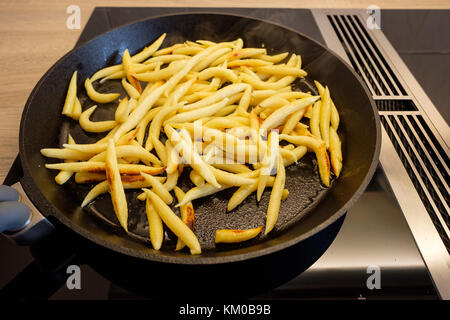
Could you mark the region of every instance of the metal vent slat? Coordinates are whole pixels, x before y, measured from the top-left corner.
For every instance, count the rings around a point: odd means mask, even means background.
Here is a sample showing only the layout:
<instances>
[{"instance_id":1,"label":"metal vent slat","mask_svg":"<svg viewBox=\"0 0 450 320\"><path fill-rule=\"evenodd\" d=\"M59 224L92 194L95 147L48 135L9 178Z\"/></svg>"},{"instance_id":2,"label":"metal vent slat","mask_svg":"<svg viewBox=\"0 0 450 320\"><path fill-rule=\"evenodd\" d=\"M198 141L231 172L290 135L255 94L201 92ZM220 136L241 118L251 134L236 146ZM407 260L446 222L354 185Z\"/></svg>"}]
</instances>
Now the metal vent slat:
<instances>
[{"instance_id":1,"label":"metal vent slat","mask_svg":"<svg viewBox=\"0 0 450 320\"><path fill-rule=\"evenodd\" d=\"M358 61L357 62L357 58L350 48L348 44L339 30L335 21L334 21L332 16L328 16L329 21L337 35L339 40L341 43L354 69L363 79L368 88L372 95L378 95L380 94L379 90L373 87L371 82L368 77L370 77L360 65Z\"/></svg>"},{"instance_id":2,"label":"metal vent slat","mask_svg":"<svg viewBox=\"0 0 450 320\"><path fill-rule=\"evenodd\" d=\"M388 116L380 116L381 121L397 152L420 197L436 228L449 254L450 254L450 243L448 226L446 224L431 196L415 166L398 135L396 130Z\"/></svg>"},{"instance_id":3,"label":"metal vent slat","mask_svg":"<svg viewBox=\"0 0 450 320\"><path fill-rule=\"evenodd\" d=\"M371 46L375 51L376 55L385 67L389 74L391 78L396 84L397 87L403 95L407 96L407 93L401 84L398 78L394 73L392 69L385 59L383 54L380 51L378 47L374 42L372 38L362 24L362 23L358 16L354 15L353 16L353 17L357 24L359 25L360 29L366 37Z\"/></svg>"},{"instance_id":4,"label":"metal vent slat","mask_svg":"<svg viewBox=\"0 0 450 320\"><path fill-rule=\"evenodd\" d=\"M365 42L359 37L358 37L356 32L353 27L349 22L349 16L341 16L341 19L345 26L347 31L349 34L357 49L359 54L363 57L367 67L372 71L375 80L379 87L381 87L381 91L387 96L392 95L399 95L396 93L394 94L389 86L386 81L385 77L383 77L377 65L372 58L374 53L367 51L367 46L364 45Z\"/></svg>"}]
</instances>

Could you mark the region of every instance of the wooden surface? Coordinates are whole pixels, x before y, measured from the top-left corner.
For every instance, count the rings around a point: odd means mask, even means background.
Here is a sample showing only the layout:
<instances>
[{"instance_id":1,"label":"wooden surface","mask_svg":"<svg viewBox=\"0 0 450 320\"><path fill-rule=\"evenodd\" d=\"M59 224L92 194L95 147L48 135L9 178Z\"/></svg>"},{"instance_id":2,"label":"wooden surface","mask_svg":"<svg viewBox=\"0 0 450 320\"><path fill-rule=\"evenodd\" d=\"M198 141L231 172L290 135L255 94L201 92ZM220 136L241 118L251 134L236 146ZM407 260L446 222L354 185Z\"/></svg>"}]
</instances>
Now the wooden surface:
<instances>
[{"instance_id":1,"label":"wooden surface","mask_svg":"<svg viewBox=\"0 0 450 320\"><path fill-rule=\"evenodd\" d=\"M365 8L369 5L374 3L384 9L395 8L416 9L420 8L437 9L450 8L450 1L435 0L363 1L350 0L326 1L307 0L297 1L280 0L276 1L270 0L249 1L243 0L213 1L209 0L195 1L178 0L156 1L89 1L85 0L37 1L12 1L2 0L0 4L0 69L2 73L0 80L0 179L3 180L18 151L18 135L21 112L28 96L36 83L49 67L73 47L90 15L95 6L164 6L187 7L255 7L314 8L322 7L347 8ZM81 30L69 30L66 26L66 21L69 16L66 12L67 7L73 4L78 5L81 10Z\"/></svg>"}]
</instances>

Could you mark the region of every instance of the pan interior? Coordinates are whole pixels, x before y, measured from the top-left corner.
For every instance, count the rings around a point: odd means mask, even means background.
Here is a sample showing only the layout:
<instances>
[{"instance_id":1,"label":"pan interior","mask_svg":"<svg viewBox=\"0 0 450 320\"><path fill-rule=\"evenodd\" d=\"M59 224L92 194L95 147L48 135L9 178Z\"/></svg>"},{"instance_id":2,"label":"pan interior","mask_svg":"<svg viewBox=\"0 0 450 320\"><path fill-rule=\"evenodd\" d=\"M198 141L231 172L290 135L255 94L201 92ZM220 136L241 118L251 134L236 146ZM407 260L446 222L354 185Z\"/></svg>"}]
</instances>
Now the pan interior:
<instances>
[{"instance_id":1,"label":"pan interior","mask_svg":"<svg viewBox=\"0 0 450 320\"><path fill-rule=\"evenodd\" d=\"M195 213L195 231L203 250L225 250L237 247L247 246L263 240L266 236L262 233L253 240L238 244L228 244L214 245L215 230L222 229L249 229L265 225L267 208L269 201L271 188L267 188L260 202L256 202L256 195L252 194L240 205L229 213L226 208L228 200L238 188L232 188L193 202ZM289 195L286 200L282 202L277 223L271 236L287 228L307 215L329 190L321 185L315 158L312 154L308 153L299 162L286 168L286 187L289 191ZM129 214L128 221L128 236L151 246L149 238L149 230L144 201L138 201L137 196L142 190L126 190ZM111 228L111 232L126 233L120 226L113 209L110 194L105 194L89 204L84 209ZM61 126L59 142L66 143L69 132L77 143L92 143L106 134L95 134L84 132L76 121L64 119ZM96 109L91 119L95 121L113 120L118 101L103 105ZM75 184L73 177L64 187L69 189L77 203L81 203L88 192L96 184L86 185ZM94 83L96 90L103 93L120 92L122 98L127 97L119 80L111 80L103 83ZM190 181L189 176L190 168L186 166L177 184L186 192L194 186ZM176 244L177 237L166 227L164 246L161 250L173 250ZM295 83L294 90L312 91L316 94L314 86L309 80L304 79ZM77 92L84 111L97 103L90 100L83 89ZM176 200L171 207L176 214L180 215L179 209L175 208Z\"/></svg>"}]
</instances>

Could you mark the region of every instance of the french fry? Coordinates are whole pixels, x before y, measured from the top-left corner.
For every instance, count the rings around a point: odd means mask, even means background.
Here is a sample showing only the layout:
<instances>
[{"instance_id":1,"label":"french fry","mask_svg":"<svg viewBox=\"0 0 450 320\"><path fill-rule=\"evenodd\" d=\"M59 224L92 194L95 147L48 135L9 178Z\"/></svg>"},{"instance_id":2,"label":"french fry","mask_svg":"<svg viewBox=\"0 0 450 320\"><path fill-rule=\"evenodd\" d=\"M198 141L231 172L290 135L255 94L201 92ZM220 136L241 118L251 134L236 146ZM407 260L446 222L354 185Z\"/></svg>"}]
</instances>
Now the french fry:
<instances>
[{"instance_id":1,"label":"french fry","mask_svg":"<svg viewBox=\"0 0 450 320\"><path fill-rule=\"evenodd\" d=\"M188 246L192 254L201 254L201 248L199 242L197 238L193 232L167 205L164 201L153 192L149 190L147 193L150 199L152 204L158 213L161 218L170 230Z\"/></svg>"},{"instance_id":2,"label":"french fry","mask_svg":"<svg viewBox=\"0 0 450 320\"><path fill-rule=\"evenodd\" d=\"M67 171L60 171L55 177L55 182L61 185L68 181L72 176L73 174L73 172ZM75 144L75 141L71 135L69 133L68 138L68 144ZM76 160L65 160L65 162L73 162ZM41 148L41 152L42 154L42 150ZM45 154L42 155L46 156Z\"/></svg>"},{"instance_id":3,"label":"french fry","mask_svg":"<svg viewBox=\"0 0 450 320\"><path fill-rule=\"evenodd\" d=\"M128 218L128 208L124 190L121 179L115 151L114 139L109 139L108 146L106 152L105 166L106 174L107 179L111 195L114 210L121 226L128 232L128 228L127 224Z\"/></svg>"},{"instance_id":4,"label":"french fry","mask_svg":"<svg viewBox=\"0 0 450 320\"><path fill-rule=\"evenodd\" d=\"M320 124L320 115L321 105L321 101L317 101L313 106L312 111L312 115L310 121L310 123L311 133L318 138L321 139Z\"/></svg>"},{"instance_id":5,"label":"french fry","mask_svg":"<svg viewBox=\"0 0 450 320\"><path fill-rule=\"evenodd\" d=\"M190 173L189 177L192 183L197 187L199 187L205 184L205 182L204 178L200 175L194 170L193 169Z\"/></svg>"},{"instance_id":6,"label":"french fry","mask_svg":"<svg viewBox=\"0 0 450 320\"><path fill-rule=\"evenodd\" d=\"M102 121L94 122L90 120L90 117L97 107L98 106L94 105L82 113L79 119L79 123L82 129L88 132L94 132L96 133L108 131L115 127L117 123L113 120L107 121Z\"/></svg>"},{"instance_id":7,"label":"french fry","mask_svg":"<svg viewBox=\"0 0 450 320\"><path fill-rule=\"evenodd\" d=\"M156 178L151 175L145 174L146 173L141 173L141 174L145 179L152 187L152 188L157 195L167 204L171 204L173 202L173 198L169 191L166 190L161 182L159 182Z\"/></svg>"},{"instance_id":8,"label":"french fry","mask_svg":"<svg viewBox=\"0 0 450 320\"><path fill-rule=\"evenodd\" d=\"M146 202L146 213L148 221L149 227L149 234L152 245L155 250L160 250L164 239L164 233L162 220L156 211L151 202L150 197L147 197ZM145 192L147 193L147 189Z\"/></svg>"},{"instance_id":9,"label":"french fry","mask_svg":"<svg viewBox=\"0 0 450 320\"><path fill-rule=\"evenodd\" d=\"M266 130L270 129L275 128L281 124L282 124L285 119L291 114L298 111L303 109L315 102L319 97L309 97L307 98L299 99L277 110L270 115L260 126L261 130Z\"/></svg>"},{"instance_id":10,"label":"french fry","mask_svg":"<svg viewBox=\"0 0 450 320\"><path fill-rule=\"evenodd\" d=\"M160 47L166 36L166 33L163 33L162 35L149 46L145 48L140 52L136 54L131 58L133 62L141 62L145 60L149 57L153 55Z\"/></svg>"},{"instance_id":11,"label":"french fry","mask_svg":"<svg viewBox=\"0 0 450 320\"><path fill-rule=\"evenodd\" d=\"M216 230L215 239L215 243L237 243L247 241L254 238L260 233L263 228L263 226L262 226L255 228L246 230L224 229L220 230Z\"/></svg>"},{"instance_id":12,"label":"french fry","mask_svg":"<svg viewBox=\"0 0 450 320\"><path fill-rule=\"evenodd\" d=\"M319 122L321 135L321 137L325 142L328 149L329 146L329 135L330 121L331 113L330 96L329 91L327 86L322 96L321 97L322 102L321 100L320 118Z\"/></svg>"},{"instance_id":13,"label":"french fry","mask_svg":"<svg viewBox=\"0 0 450 320\"><path fill-rule=\"evenodd\" d=\"M119 93L100 93L95 90L89 78L88 77L85 81L85 87L87 94L91 100L92 100L98 103L108 103L113 101L117 99L120 95Z\"/></svg>"},{"instance_id":14,"label":"french fry","mask_svg":"<svg viewBox=\"0 0 450 320\"><path fill-rule=\"evenodd\" d=\"M46 168L51 169L58 170L62 170L74 172L90 172L92 173L105 172L106 169L105 162L90 162L89 161L85 162L61 163L45 164ZM164 167L151 167L143 165L133 164L118 164L118 169L121 174L134 174L132 175L140 174L141 171L152 175L156 175L161 173L164 171Z\"/></svg>"},{"instance_id":15,"label":"french fry","mask_svg":"<svg viewBox=\"0 0 450 320\"><path fill-rule=\"evenodd\" d=\"M337 177L339 177L342 167L342 159L341 142L338 135L336 131L333 127L330 127L330 148L329 146L331 165L336 176Z\"/></svg>"},{"instance_id":16,"label":"french fry","mask_svg":"<svg viewBox=\"0 0 450 320\"><path fill-rule=\"evenodd\" d=\"M77 71L74 71L70 81L64 105L63 104L62 114L65 115L70 116L72 111L73 106L75 102L77 91Z\"/></svg>"},{"instance_id":17,"label":"french fry","mask_svg":"<svg viewBox=\"0 0 450 320\"><path fill-rule=\"evenodd\" d=\"M192 203L193 202L188 202L188 203L180 207L180 212L182 221L193 231L194 231L195 216L194 209ZM178 202L181 202L185 194L179 187L175 187L174 190L175 194L177 198ZM178 251L184 248L186 246L185 245L181 239L177 239L176 249L174 250Z\"/></svg>"},{"instance_id":18,"label":"french fry","mask_svg":"<svg viewBox=\"0 0 450 320\"><path fill-rule=\"evenodd\" d=\"M129 96L134 99L139 99L140 95L140 93L138 89L137 89L132 85L128 82L127 82L126 78L122 78L121 83L124 89L128 95ZM140 84L139 87L140 89Z\"/></svg>"},{"instance_id":19,"label":"french fry","mask_svg":"<svg viewBox=\"0 0 450 320\"><path fill-rule=\"evenodd\" d=\"M323 184L328 187L330 183L330 166L329 159L325 142L314 137L304 136L293 136L281 134L280 138L295 144L298 145L302 145L307 147L313 149L316 155L317 160L319 168L319 173Z\"/></svg>"},{"instance_id":20,"label":"french fry","mask_svg":"<svg viewBox=\"0 0 450 320\"><path fill-rule=\"evenodd\" d=\"M283 164L281 155L278 155L277 175L276 175L271 194L267 211L265 232L266 236L269 232L271 232L275 225L278 219L278 217L282 195L284 188L286 176L285 173L285 168Z\"/></svg>"}]
</instances>

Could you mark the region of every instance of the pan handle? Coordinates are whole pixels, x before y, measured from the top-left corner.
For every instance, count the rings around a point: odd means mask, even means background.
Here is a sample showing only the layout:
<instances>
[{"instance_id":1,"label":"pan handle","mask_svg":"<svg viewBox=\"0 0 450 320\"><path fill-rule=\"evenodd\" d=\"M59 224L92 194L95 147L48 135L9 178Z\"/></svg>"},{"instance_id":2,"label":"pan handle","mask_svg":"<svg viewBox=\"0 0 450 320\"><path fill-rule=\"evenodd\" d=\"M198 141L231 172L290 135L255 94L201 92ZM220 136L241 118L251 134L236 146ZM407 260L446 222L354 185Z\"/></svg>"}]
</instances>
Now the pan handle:
<instances>
[{"instance_id":1,"label":"pan handle","mask_svg":"<svg viewBox=\"0 0 450 320\"><path fill-rule=\"evenodd\" d=\"M45 238L54 231L54 226L36 209L23 190L19 181L23 176L23 172L19 155L18 154L3 183L0 187L0 233L2 233L8 238L19 245L31 245Z\"/></svg>"}]
</instances>

